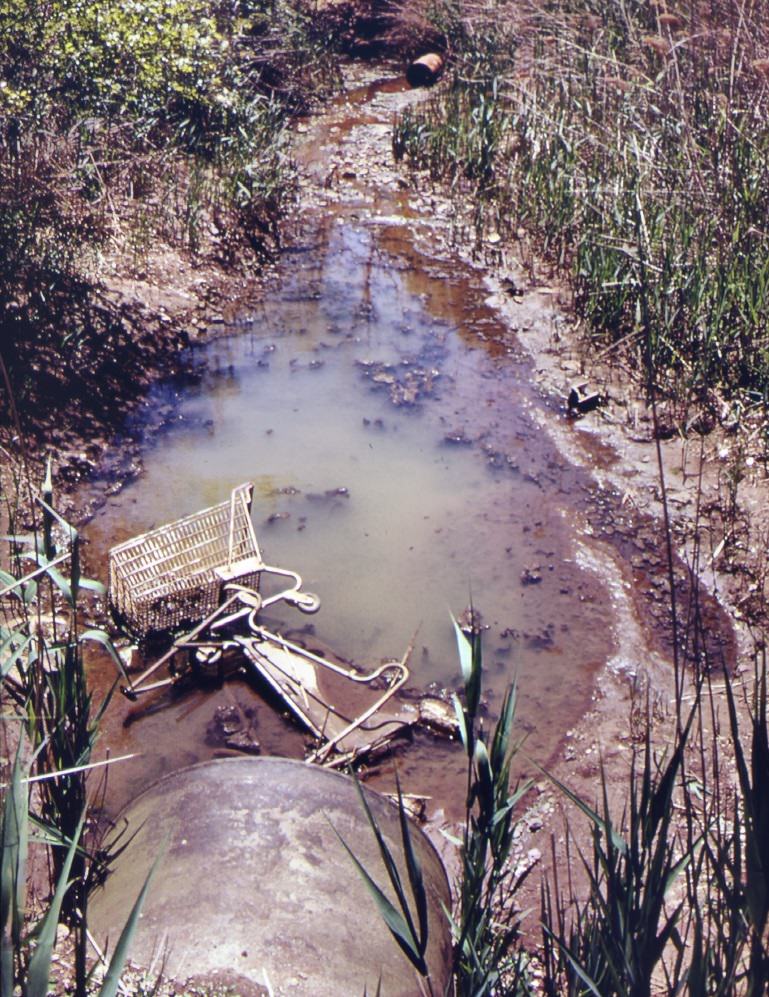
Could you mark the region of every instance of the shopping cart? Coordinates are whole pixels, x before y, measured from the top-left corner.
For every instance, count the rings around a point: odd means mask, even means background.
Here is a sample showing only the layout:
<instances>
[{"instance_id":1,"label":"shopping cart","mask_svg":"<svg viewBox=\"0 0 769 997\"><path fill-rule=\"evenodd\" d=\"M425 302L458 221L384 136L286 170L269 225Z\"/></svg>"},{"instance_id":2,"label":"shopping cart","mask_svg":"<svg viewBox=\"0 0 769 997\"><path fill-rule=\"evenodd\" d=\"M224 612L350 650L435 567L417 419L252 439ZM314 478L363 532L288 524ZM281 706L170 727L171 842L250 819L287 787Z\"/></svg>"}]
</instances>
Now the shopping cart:
<instances>
[{"instance_id":1,"label":"shopping cart","mask_svg":"<svg viewBox=\"0 0 769 997\"><path fill-rule=\"evenodd\" d=\"M251 519L252 483L245 483L233 489L230 499L136 537L111 549L109 556L109 587L111 612L120 629L148 647L157 636L173 635L172 646L136 679L122 689L131 698L175 679L146 684L148 678L164 665L172 662L180 649L205 639L206 632L254 615L266 607L282 600L308 614L317 611L321 603L316 595L301 591L302 579L298 573L264 563ZM266 596L259 594L263 576L291 580L288 586Z\"/></svg>"}]
</instances>

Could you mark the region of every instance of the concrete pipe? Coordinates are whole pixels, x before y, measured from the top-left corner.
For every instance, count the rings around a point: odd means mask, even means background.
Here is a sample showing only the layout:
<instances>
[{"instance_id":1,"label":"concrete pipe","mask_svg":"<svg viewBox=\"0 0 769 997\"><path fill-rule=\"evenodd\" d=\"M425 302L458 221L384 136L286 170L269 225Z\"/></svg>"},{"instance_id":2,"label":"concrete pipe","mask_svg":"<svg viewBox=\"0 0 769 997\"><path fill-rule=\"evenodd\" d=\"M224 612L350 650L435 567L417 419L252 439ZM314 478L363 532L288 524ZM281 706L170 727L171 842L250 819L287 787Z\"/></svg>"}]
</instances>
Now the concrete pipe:
<instances>
[{"instance_id":1,"label":"concrete pipe","mask_svg":"<svg viewBox=\"0 0 769 997\"><path fill-rule=\"evenodd\" d=\"M409 997L420 992L413 969L386 928L359 873L335 832L335 828L373 877L394 900L373 833L352 780L348 776L289 759L268 758L217 759L173 773L147 789L127 807L117 822L129 843L89 905L91 928L102 941L114 945L149 869L165 842L165 851L152 882L129 958L135 963L163 965L166 978L235 987L242 997L253 997L268 992L325 997L375 993L381 976L383 995ZM423 870L429 905L429 941L426 956L434 992L443 994L450 982L451 936L443 908L451 900L442 863L427 837L412 824L412 839ZM379 795L363 791L406 880L397 808Z\"/></svg>"},{"instance_id":2,"label":"concrete pipe","mask_svg":"<svg viewBox=\"0 0 769 997\"><path fill-rule=\"evenodd\" d=\"M435 83L443 71L444 63L442 56L436 53L429 53L422 56L411 63L406 72L407 80L412 87L429 86Z\"/></svg>"}]
</instances>

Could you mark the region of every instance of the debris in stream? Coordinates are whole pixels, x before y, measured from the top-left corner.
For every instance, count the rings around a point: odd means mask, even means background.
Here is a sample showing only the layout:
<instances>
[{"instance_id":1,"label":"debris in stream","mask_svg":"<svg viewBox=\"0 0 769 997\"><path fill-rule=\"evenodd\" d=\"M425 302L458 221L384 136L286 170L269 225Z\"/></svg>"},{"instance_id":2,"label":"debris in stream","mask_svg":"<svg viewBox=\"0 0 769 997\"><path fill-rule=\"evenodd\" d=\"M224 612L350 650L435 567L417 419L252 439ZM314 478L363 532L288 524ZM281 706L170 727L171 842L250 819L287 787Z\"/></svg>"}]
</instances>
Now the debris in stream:
<instances>
[{"instance_id":1,"label":"debris in stream","mask_svg":"<svg viewBox=\"0 0 769 997\"><path fill-rule=\"evenodd\" d=\"M463 633L470 637L474 633L480 633L481 631L490 629L490 625L484 622L481 611L473 605L468 605L457 619L458 624Z\"/></svg>"},{"instance_id":2,"label":"debris in stream","mask_svg":"<svg viewBox=\"0 0 769 997\"><path fill-rule=\"evenodd\" d=\"M320 607L317 597L301 591L302 579L296 572L264 564L250 517L253 484L247 483L233 489L230 499L120 544L110 551L111 605L122 625L144 635L175 632L199 619L192 629L173 640L166 652L121 690L133 701L143 693L172 685L190 671L199 677L214 673L220 681L226 673L246 672L270 689L284 708L312 734L316 741L309 760L336 768L392 750L392 744L416 724L429 722L432 730L454 736L457 721L448 705L437 700L418 713L392 699L408 680L411 645L401 661L385 661L379 668L366 673L339 658L333 659L322 650L316 652L262 628L257 617L261 609L282 600L308 613ZM235 749L257 754L260 749L238 707L220 706L214 716L213 735ZM268 597L259 591L262 574L272 574L290 581L289 587ZM349 488L340 485L322 494L327 499L349 498ZM171 675L149 683L149 679L165 664ZM275 512L268 523L289 515ZM349 712L343 712L338 703L349 701ZM138 571L145 588L135 580Z\"/></svg>"},{"instance_id":3,"label":"debris in stream","mask_svg":"<svg viewBox=\"0 0 769 997\"><path fill-rule=\"evenodd\" d=\"M350 495L349 489L343 485L339 487L328 489L323 492L308 492L305 497L309 501L315 503L331 503L333 508L342 505L337 500L341 498L349 499Z\"/></svg>"},{"instance_id":4,"label":"debris in stream","mask_svg":"<svg viewBox=\"0 0 769 997\"><path fill-rule=\"evenodd\" d=\"M251 735L248 731L243 730L238 732L225 740L225 746L233 750L236 750L251 755L259 755L261 752L261 746L258 740Z\"/></svg>"},{"instance_id":5,"label":"debris in stream","mask_svg":"<svg viewBox=\"0 0 769 997\"><path fill-rule=\"evenodd\" d=\"M250 729L250 722L244 713L236 704L218 706L214 713L213 719L208 729L208 737L214 744L222 744L229 749L252 755L257 755L261 753L261 745Z\"/></svg>"},{"instance_id":6,"label":"debris in stream","mask_svg":"<svg viewBox=\"0 0 769 997\"><path fill-rule=\"evenodd\" d=\"M465 446L472 446L473 440L469 437L461 430L457 431L444 434L443 441L444 443L452 445Z\"/></svg>"},{"instance_id":7,"label":"debris in stream","mask_svg":"<svg viewBox=\"0 0 769 997\"><path fill-rule=\"evenodd\" d=\"M391 403L397 407L414 405L421 399L434 393L435 381L441 376L438 370L417 365L405 359L399 364L397 369L391 364L372 361L356 361L357 365L362 368L364 375L371 381L373 390L387 388Z\"/></svg>"},{"instance_id":8,"label":"debris in stream","mask_svg":"<svg viewBox=\"0 0 769 997\"><path fill-rule=\"evenodd\" d=\"M455 737L458 732L458 723L456 714L452 703L436 696L424 695L418 702L418 720L419 724L436 733L449 737Z\"/></svg>"},{"instance_id":9,"label":"debris in stream","mask_svg":"<svg viewBox=\"0 0 769 997\"><path fill-rule=\"evenodd\" d=\"M433 85L443 72L444 62L442 56L433 52L424 54L412 62L407 69L406 76L408 82L413 88Z\"/></svg>"},{"instance_id":10,"label":"debris in stream","mask_svg":"<svg viewBox=\"0 0 769 997\"><path fill-rule=\"evenodd\" d=\"M216 708L214 715L214 722L215 728L223 735L230 736L243 730L244 723L240 711L236 705L223 705Z\"/></svg>"},{"instance_id":11,"label":"debris in stream","mask_svg":"<svg viewBox=\"0 0 769 997\"><path fill-rule=\"evenodd\" d=\"M598 391L586 395L585 390L587 386L585 382L571 387L567 398L567 402L568 414L572 417L577 417L593 411L605 404L605 399Z\"/></svg>"},{"instance_id":12,"label":"debris in stream","mask_svg":"<svg viewBox=\"0 0 769 997\"><path fill-rule=\"evenodd\" d=\"M538 584L542 582L543 578L540 565L526 566L521 573L520 580L522 585L527 586Z\"/></svg>"},{"instance_id":13,"label":"debris in stream","mask_svg":"<svg viewBox=\"0 0 769 997\"><path fill-rule=\"evenodd\" d=\"M398 806L402 804L405 811L413 820L420 824L425 822L427 818L427 804L433 797L410 793L393 794L395 793L382 793L381 795L390 800L394 805Z\"/></svg>"}]
</instances>

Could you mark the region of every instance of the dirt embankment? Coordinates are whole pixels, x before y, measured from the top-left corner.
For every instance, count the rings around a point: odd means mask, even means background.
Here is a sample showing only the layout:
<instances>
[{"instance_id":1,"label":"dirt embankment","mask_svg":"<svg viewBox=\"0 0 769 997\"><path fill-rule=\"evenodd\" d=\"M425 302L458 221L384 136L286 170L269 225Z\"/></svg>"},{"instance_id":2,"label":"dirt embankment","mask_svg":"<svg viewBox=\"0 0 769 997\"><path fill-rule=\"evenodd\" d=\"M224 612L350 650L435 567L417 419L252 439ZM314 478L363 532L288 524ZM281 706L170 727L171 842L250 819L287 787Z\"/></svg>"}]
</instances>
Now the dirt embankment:
<instances>
[{"instance_id":1,"label":"dirt embankment","mask_svg":"<svg viewBox=\"0 0 769 997\"><path fill-rule=\"evenodd\" d=\"M138 181L125 190L118 182L104 189L109 206L97 250L63 280L54 277L44 289L33 286L27 276L16 301L10 301L5 311L9 329L0 333L0 357L6 370L0 381L0 443L13 453L20 442L36 474L50 456L60 495L94 474L112 479L115 487L138 472L138 450L125 425L133 410L146 404L148 389L159 377L195 378L194 359L187 347L215 337L227 326L244 319L259 300L284 234L290 230L294 177L290 167L280 175L281 190L276 196L286 214L265 228L257 217L256 239L249 239L249 220L223 211L216 201L202 198L196 208L194 250L182 238L148 237L132 193L143 185ZM315 28L333 39L336 51L363 60L400 50L408 58L412 46L422 44L422 36L413 32L402 38L390 37L391 13L380 0L328 0L312 11ZM288 114L303 110L333 89L334 61L346 56L326 53L312 72L314 56L308 55L307 78L292 64L292 53L268 47L259 51L264 87L273 85ZM161 426L168 412L142 412L142 422L151 428ZM174 227L166 216L174 209L151 202L148 207L169 229ZM174 161L181 190L192 184L189 168ZM78 521L88 517L91 511L72 508L64 498L64 511ZM43 305L37 312L28 303L35 293ZM286 96L286 90L303 84L307 91ZM85 211L71 205L73 218ZM44 280L42 271L31 282Z\"/></svg>"}]
</instances>

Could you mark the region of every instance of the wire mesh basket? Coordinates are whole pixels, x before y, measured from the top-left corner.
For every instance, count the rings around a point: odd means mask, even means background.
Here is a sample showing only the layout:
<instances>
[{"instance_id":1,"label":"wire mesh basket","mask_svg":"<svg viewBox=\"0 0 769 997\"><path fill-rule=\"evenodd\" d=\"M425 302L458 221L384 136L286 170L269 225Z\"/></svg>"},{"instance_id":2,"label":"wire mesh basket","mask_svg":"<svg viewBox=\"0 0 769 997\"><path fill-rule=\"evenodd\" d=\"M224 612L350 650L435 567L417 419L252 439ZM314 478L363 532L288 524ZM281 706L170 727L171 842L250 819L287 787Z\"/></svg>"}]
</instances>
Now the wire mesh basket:
<instances>
[{"instance_id":1,"label":"wire mesh basket","mask_svg":"<svg viewBox=\"0 0 769 997\"><path fill-rule=\"evenodd\" d=\"M258 591L260 573L264 567L250 515L253 485L246 483L233 489L230 499L134 538L111 549L109 556L109 584L111 608L117 622L140 640L156 633L181 630L210 615L221 602L223 584L231 581Z\"/></svg>"}]
</instances>

